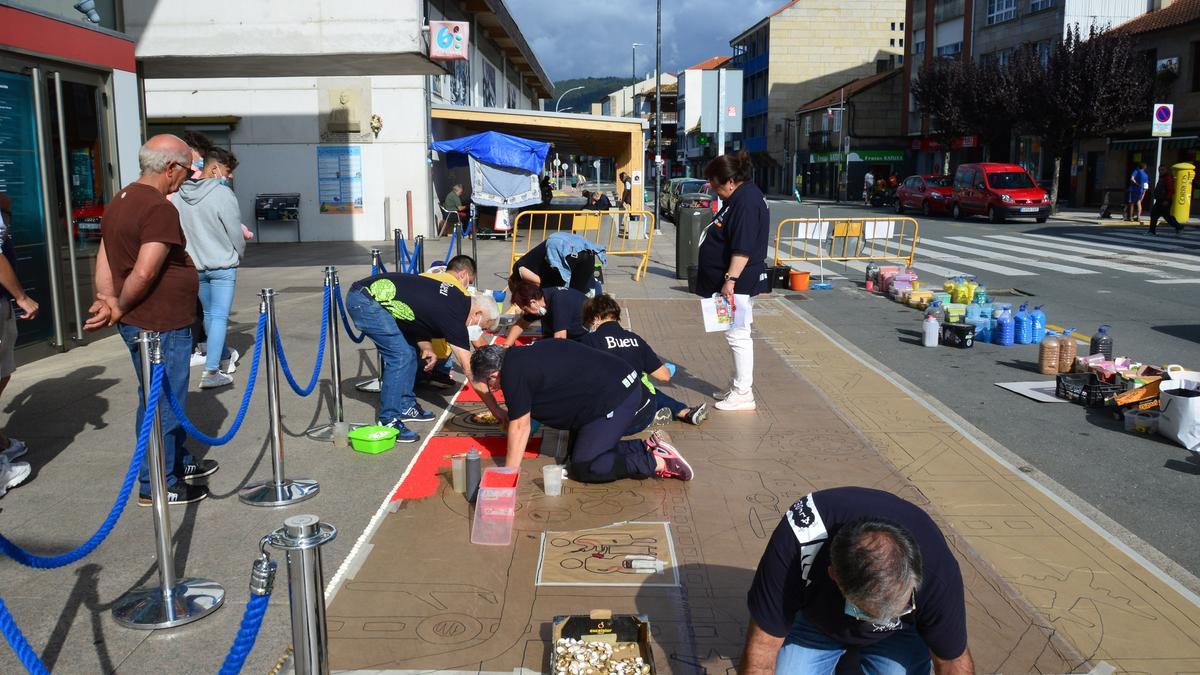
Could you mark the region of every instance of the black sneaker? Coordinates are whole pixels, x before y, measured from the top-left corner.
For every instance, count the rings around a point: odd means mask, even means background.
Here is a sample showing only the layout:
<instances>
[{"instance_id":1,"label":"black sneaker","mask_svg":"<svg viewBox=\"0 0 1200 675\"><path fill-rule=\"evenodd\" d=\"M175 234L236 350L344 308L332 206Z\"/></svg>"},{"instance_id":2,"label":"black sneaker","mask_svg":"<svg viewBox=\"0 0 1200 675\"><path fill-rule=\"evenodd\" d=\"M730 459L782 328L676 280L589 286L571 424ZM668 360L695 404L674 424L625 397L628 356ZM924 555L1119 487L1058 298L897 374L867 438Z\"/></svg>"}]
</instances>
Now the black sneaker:
<instances>
[{"instance_id":1,"label":"black sneaker","mask_svg":"<svg viewBox=\"0 0 1200 675\"><path fill-rule=\"evenodd\" d=\"M459 386L458 382L447 372L436 370L430 373L426 379L421 382L428 386L439 389L451 389Z\"/></svg>"},{"instance_id":2,"label":"black sneaker","mask_svg":"<svg viewBox=\"0 0 1200 675\"><path fill-rule=\"evenodd\" d=\"M190 464L185 464L180 478L188 481L209 476L215 473L219 469L219 465L217 461L209 459L203 459Z\"/></svg>"},{"instance_id":3,"label":"black sneaker","mask_svg":"<svg viewBox=\"0 0 1200 675\"><path fill-rule=\"evenodd\" d=\"M170 505L193 503L206 499L209 495L208 489L203 486L195 486L183 482L179 482L167 488L167 498ZM152 506L150 494L139 494L137 506Z\"/></svg>"},{"instance_id":4,"label":"black sneaker","mask_svg":"<svg viewBox=\"0 0 1200 675\"><path fill-rule=\"evenodd\" d=\"M417 442L420 438L419 434L411 430L399 419L393 419L381 426L389 427L397 429L398 433L396 438L396 442L401 443L410 443Z\"/></svg>"}]
</instances>

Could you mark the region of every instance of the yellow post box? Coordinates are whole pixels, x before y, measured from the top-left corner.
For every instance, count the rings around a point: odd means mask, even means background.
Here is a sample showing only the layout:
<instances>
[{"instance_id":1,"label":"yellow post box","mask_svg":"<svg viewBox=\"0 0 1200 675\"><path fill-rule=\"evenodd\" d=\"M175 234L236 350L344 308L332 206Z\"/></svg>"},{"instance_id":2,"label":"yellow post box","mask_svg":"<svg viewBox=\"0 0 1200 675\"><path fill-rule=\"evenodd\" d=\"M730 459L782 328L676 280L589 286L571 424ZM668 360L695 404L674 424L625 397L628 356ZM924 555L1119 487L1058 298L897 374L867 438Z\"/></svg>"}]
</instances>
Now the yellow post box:
<instances>
[{"instance_id":1,"label":"yellow post box","mask_svg":"<svg viewBox=\"0 0 1200 675\"><path fill-rule=\"evenodd\" d=\"M1174 181L1174 193L1171 197L1171 213L1179 223L1184 224L1188 222L1190 215L1192 192L1192 186L1196 172L1196 167L1190 163L1179 163L1172 166Z\"/></svg>"}]
</instances>

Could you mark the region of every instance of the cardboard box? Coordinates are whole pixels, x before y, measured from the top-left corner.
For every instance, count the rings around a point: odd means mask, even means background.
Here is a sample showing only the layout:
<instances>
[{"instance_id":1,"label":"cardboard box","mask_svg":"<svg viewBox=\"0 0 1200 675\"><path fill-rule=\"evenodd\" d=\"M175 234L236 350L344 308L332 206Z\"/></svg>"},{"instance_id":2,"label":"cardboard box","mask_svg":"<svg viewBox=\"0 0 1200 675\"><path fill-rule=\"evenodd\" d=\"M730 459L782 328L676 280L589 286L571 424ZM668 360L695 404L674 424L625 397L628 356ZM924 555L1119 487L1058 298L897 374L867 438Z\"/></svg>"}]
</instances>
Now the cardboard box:
<instances>
[{"instance_id":1,"label":"cardboard box","mask_svg":"<svg viewBox=\"0 0 1200 675\"><path fill-rule=\"evenodd\" d=\"M560 638L571 638L588 642L599 641L613 643L613 659L620 659L641 657L648 666L652 675L656 673L650 641L650 627L648 619L645 615L622 614L613 614L611 610L594 609L587 615L576 615L556 616L553 621L551 644L549 650L552 666L555 654L554 648Z\"/></svg>"}]
</instances>

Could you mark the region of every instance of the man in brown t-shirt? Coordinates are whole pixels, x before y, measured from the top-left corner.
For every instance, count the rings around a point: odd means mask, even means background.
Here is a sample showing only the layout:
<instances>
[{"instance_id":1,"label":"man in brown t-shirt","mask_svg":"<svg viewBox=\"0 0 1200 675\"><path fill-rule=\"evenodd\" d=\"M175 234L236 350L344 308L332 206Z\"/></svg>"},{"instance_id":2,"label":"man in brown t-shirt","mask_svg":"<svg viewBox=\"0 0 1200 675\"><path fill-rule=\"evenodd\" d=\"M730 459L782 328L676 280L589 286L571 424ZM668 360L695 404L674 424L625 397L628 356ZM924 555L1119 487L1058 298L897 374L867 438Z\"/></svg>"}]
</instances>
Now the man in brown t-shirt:
<instances>
[{"instance_id":1,"label":"man in brown t-shirt","mask_svg":"<svg viewBox=\"0 0 1200 675\"><path fill-rule=\"evenodd\" d=\"M102 220L101 243L96 262L95 283L97 297L85 326L89 331L115 325L130 349L140 386L142 378L137 334L142 330L159 332L165 385L170 387L180 405L186 407L191 351L191 326L194 322L198 283L197 272L185 250L185 239L175 207L167 199L192 172L189 146L174 135L158 135L148 140L139 151L140 178L123 189L108 204ZM214 460L195 460L184 447L185 432L165 400L160 406L169 503L187 503L201 500L208 496L207 488L187 482L214 473L218 467ZM144 463L140 473L139 505L150 505L149 467ZM143 414L144 404L140 392L135 432Z\"/></svg>"}]
</instances>

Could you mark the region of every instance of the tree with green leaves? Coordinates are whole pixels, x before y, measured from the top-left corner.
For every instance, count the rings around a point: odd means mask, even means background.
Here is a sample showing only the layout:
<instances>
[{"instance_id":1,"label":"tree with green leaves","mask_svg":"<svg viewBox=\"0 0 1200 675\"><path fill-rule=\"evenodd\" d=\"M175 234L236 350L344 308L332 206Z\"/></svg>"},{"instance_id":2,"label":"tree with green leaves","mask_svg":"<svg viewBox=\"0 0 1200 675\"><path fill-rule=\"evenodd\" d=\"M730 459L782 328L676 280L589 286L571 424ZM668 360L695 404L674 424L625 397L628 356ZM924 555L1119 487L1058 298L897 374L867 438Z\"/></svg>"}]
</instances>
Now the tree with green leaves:
<instances>
[{"instance_id":1,"label":"tree with green leaves","mask_svg":"<svg viewBox=\"0 0 1200 675\"><path fill-rule=\"evenodd\" d=\"M967 65L957 58L937 58L930 65L923 67L913 81L911 90L920 111L931 118L930 136L941 145L944 151L943 173L949 173L949 149L953 140L969 133L967 121L964 115L964 92L967 85Z\"/></svg>"}]
</instances>

